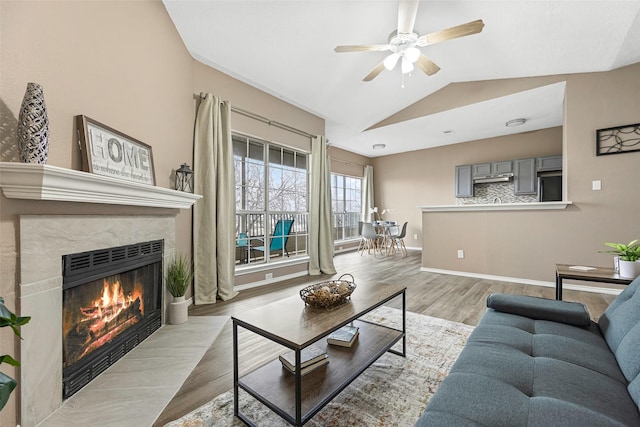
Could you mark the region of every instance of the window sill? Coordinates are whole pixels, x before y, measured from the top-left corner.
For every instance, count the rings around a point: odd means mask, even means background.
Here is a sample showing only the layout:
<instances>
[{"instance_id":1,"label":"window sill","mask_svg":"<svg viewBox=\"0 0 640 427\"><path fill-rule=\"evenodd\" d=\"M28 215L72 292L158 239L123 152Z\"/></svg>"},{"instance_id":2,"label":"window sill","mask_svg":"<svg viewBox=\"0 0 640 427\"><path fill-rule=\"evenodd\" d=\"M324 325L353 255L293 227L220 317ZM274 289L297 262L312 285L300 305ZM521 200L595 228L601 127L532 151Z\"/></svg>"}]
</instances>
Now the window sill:
<instances>
[{"instance_id":1,"label":"window sill","mask_svg":"<svg viewBox=\"0 0 640 427\"><path fill-rule=\"evenodd\" d=\"M235 271L235 276L240 276L257 272L265 271L269 271L278 268L307 263L309 262L309 255L304 256L289 258L285 260L266 263L252 264L248 264L236 266Z\"/></svg>"}]
</instances>

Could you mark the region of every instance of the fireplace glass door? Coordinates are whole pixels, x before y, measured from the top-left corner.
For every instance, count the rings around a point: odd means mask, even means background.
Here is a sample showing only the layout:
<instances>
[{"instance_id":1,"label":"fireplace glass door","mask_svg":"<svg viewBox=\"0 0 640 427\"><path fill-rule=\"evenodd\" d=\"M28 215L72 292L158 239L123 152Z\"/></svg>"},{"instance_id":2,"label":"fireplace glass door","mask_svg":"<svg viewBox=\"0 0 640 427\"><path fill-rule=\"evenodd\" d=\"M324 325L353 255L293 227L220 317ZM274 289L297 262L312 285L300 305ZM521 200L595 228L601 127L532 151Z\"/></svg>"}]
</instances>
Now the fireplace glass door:
<instances>
[{"instance_id":1,"label":"fireplace glass door","mask_svg":"<svg viewBox=\"0 0 640 427\"><path fill-rule=\"evenodd\" d=\"M160 326L161 317L162 257L163 241L156 241L71 255L63 257L64 272L63 285L63 393L65 398L76 392L148 336Z\"/></svg>"}]
</instances>

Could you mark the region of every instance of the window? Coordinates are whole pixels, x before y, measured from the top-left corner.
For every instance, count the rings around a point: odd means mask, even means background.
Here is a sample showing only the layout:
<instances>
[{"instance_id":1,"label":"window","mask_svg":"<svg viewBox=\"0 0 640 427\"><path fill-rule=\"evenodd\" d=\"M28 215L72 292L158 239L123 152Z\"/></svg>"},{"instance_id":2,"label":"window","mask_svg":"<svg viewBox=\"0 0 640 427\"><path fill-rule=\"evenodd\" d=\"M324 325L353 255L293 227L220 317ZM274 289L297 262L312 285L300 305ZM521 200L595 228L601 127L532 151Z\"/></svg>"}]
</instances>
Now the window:
<instances>
[{"instance_id":1,"label":"window","mask_svg":"<svg viewBox=\"0 0 640 427\"><path fill-rule=\"evenodd\" d=\"M236 193L236 264L266 263L307 254L308 182L307 154L264 141L233 134L233 145Z\"/></svg>"},{"instance_id":2,"label":"window","mask_svg":"<svg viewBox=\"0 0 640 427\"><path fill-rule=\"evenodd\" d=\"M361 189L362 179L336 174L331 174L332 209L334 217L334 241L353 239L359 236L358 223L361 219Z\"/></svg>"}]
</instances>

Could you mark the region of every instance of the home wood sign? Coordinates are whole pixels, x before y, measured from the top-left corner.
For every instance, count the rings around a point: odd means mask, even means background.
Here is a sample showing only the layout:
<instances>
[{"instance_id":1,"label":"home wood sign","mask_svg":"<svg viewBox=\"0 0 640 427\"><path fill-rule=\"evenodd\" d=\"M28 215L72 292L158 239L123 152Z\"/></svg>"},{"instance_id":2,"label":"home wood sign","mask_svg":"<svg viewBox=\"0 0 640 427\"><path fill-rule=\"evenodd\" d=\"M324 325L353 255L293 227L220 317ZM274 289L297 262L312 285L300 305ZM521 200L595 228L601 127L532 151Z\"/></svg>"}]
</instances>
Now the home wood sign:
<instances>
[{"instance_id":1,"label":"home wood sign","mask_svg":"<svg viewBox=\"0 0 640 427\"><path fill-rule=\"evenodd\" d=\"M138 140L124 134L112 128L83 115L76 116L76 126L79 139L79 144L82 151L83 165L84 170L92 173L151 185L155 185L155 173L151 147Z\"/></svg>"}]
</instances>

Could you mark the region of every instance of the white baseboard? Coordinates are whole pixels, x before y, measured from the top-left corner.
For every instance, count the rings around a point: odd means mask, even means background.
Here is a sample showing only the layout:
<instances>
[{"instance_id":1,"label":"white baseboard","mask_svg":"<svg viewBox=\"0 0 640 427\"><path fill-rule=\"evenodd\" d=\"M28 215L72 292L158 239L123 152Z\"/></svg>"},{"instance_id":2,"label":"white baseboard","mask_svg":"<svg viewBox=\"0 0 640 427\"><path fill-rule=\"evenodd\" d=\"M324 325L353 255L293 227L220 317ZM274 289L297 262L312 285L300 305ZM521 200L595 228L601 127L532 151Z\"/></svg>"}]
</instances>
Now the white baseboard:
<instances>
[{"instance_id":1,"label":"white baseboard","mask_svg":"<svg viewBox=\"0 0 640 427\"><path fill-rule=\"evenodd\" d=\"M234 290L239 291L249 289L274 283L282 281L299 277L306 276L309 274L308 270L302 271L286 275L274 277L272 278L246 284L238 285L234 286Z\"/></svg>"},{"instance_id":2,"label":"white baseboard","mask_svg":"<svg viewBox=\"0 0 640 427\"><path fill-rule=\"evenodd\" d=\"M421 267L420 271L443 274L477 278L489 280L510 282L536 286L550 287L555 288L555 282L542 281L529 279L500 276L458 271ZM621 291L621 289L606 288L603 287L580 285L563 282L563 290L572 290L605 294L618 295Z\"/></svg>"}]
</instances>

